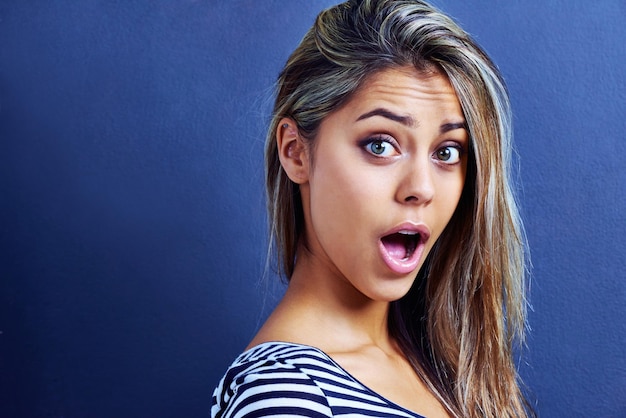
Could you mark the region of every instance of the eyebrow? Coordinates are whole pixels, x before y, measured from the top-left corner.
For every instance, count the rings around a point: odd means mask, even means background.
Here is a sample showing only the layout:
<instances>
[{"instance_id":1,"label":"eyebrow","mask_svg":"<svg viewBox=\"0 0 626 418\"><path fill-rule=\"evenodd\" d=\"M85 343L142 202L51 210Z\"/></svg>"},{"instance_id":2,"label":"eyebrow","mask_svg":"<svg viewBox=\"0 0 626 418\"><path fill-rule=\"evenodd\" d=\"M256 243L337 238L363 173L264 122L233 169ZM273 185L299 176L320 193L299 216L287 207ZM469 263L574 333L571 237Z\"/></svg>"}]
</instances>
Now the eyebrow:
<instances>
[{"instance_id":1,"label":"eyebrow","mask_svg":"<svg viewBox=\"0 0 626 418\"><path fill-rule=\"evenodd\" d=\"M440 132L441 134L446 133L453 130L459 129L463 129L467 131L468 131L468 127L466 122L462 121L464 122L461 122L447 123L440 126Z\"/></svg>"},{"instance_id":2,"label":"eyebrow","mask_svg":"<svg viewBox=\"0 0 626 418\"><path fill-rule=\"evenodd\" d=\"M400 115L384 108L377 108L369 112L363 114L356 119L359 121L376 116L380 116L402 124L409 127L413 127L417 125L416 120L407 115ZM440 126L440 133L442 134L453 130L460 129L467 130L467 125L465 121L458 122L446 123Z\"/></svg>"},{"instance_id":3,"label":"eyebrow","mask_svg":"<svg viewBox=\"0 0 626 418\"><path fill-rule=\"evenodd\" d=\"M377 108L362 115L357 118L357 122L371 117L380 116L402 124L409 127L413 127L416 125L416 121L410 116L405 116L394 113L387 109L381 108Z\"/></svg>"}]
</instances>

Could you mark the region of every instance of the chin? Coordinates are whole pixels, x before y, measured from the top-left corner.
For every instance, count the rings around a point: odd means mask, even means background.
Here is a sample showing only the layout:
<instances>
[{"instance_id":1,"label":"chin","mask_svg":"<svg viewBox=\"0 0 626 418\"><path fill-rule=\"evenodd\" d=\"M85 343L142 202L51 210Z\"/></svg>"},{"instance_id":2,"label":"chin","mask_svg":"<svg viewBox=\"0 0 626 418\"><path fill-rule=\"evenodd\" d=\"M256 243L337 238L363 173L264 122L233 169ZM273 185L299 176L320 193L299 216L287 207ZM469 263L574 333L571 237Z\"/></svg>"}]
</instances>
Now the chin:
<instances>
[{"instance_id":1,"label":"chin","mask_svg":"<svg viewBox=\"0 0 626 418\"><path fill-rule=\"evenodd\" d=\"M415 277L414 274L411 279L406 279L406 283L403 279L403 283L396 283L382 287L377 288L372 290L370 294L366 294L369 298L375 301L382 302L393 302L398 300L405 296L409 291Z\"/></svg>"}]
</instances>

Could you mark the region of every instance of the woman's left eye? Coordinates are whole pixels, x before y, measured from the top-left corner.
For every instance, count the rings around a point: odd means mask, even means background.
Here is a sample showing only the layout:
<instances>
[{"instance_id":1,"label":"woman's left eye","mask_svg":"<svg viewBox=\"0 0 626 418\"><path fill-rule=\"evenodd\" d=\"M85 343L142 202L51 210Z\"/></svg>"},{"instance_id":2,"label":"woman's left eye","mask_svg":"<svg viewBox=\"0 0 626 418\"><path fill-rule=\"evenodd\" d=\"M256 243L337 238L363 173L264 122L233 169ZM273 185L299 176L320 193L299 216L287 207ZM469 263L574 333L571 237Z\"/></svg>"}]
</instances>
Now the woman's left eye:
<instances>
[{"instance_id":1,"label":"woman's left eye","mask_svg":"<svg viewBox=\"0 0 626 418\"><path fill-rule=\"evenodd\" d=\"M370 153L378 157L389 157L395 153L395 149L393 145L389 141L382 139L376 139L369 142L365 145L365 149Z\"/></svg>"},{"instance_id":2,"label":"woman's left eye","mask_svg":"<svg viewBox=\"0 0 626 418\"><path fill-rule=\"evenodd\" d=\"M455 164L461 161L461 149L458 147L449 145L442 147L435 151L435 158L443 163L448 164Z\"/></svg>"}]
</instances>

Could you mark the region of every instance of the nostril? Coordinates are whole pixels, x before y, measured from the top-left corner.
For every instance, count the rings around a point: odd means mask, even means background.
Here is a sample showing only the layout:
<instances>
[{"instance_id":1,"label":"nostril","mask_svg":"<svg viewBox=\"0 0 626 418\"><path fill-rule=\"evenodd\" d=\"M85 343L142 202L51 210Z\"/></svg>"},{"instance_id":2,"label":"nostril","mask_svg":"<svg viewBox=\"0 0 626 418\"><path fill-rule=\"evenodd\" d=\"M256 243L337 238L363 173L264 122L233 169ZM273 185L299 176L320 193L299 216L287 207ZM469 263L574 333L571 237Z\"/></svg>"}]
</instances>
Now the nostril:
<instances>
[{"instance_id":1,"label":"nostril","mask_svg":"<svg viewBox=\"0 0 626 418\"><path fill-rule=\"evenodd\" d=\"M406 202L412 202L420 200L415 196L411 195L412 196L408 196L404 199L405 201Z\"/></svg>"}]
</instances>

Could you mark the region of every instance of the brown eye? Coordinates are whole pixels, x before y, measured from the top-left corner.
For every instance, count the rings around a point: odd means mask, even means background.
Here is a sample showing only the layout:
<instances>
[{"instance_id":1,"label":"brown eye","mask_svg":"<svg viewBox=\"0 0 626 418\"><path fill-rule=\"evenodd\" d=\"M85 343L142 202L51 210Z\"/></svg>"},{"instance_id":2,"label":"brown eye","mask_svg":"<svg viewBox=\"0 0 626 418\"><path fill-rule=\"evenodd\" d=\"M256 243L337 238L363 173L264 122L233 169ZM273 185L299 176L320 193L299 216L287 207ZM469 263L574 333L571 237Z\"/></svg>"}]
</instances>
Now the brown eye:
<instances>
[{"instance_id":1,"label":"brown eye","mask_svg":"<svg viewBox=\"0 0 626 418\"><path fill-rule=\"evenodd\" d=\"M454 164L459 162L461 157L461 153L460 149L454 146L446 146L439 149L435 152L436 158L440 161L447 164Z\"/></svg>"}]
</instances>

